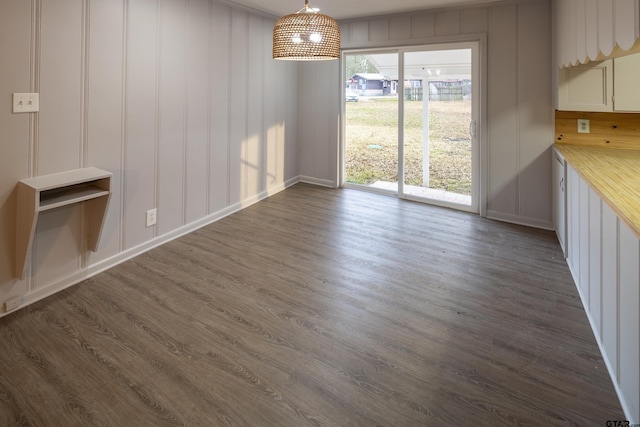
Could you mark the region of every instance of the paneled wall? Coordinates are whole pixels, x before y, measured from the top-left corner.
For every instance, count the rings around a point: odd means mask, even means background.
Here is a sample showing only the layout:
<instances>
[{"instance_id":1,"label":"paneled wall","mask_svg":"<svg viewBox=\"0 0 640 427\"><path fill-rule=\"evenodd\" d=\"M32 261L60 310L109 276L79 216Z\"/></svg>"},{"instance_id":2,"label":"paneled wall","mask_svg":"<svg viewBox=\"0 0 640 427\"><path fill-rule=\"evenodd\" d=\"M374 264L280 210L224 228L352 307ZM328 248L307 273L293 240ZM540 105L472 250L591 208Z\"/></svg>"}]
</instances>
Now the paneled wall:
<instances>
[{"instance_id":1,"label":"paneled wall","mask_svg":"<svg viewBox=\"0 0 640 427\"><path fill-rule=\"evenodd\" d=\"M551 94L551 49L550 2L533 0L482 7L440 10L340 22L343 49L353 49L402 46L474 38L481 34L486 35L487 44L484 56L486 87L482 104L484 110L483 151L481 162L485 178L482 201L488 217L551 229L551 168L549 148L553 141L553 118ZM303 102L301 120L300 175L313 177L318 181L337 186L337 174L340 100L325 92L324 88L339 84L339 63L328 63L321 69L304 66L301 76L301 87L313 102Z\"/></svg>"},{"instance_id":2,"label":"paneled wall","mask_svg":"<svg viewBox=\"0 0 640 427\"><path fill-rule=\"evenodd\" d=\"M611 56L634 48L640 36L640 0L557 0L553 2L557 40L557 56L560 66L569 66Z\"/></svg>"},{"instance_id":3,"label":"paneled wall","mask_svg":"<svg viewBox=\"0 0 640 427\"><path fill-rule=\"evenodd\" d=\"M271 36L274 20L205 0L3 0L0 4L0 148L0 304L12 297L23 297L24 304L47 295L151 247L218 218L283 188L298 177L298 64L271 60ZM87 252L83 224L87 220L80 206L65 207L40 214L26 280L14 279L16 204L16 184L19 179L94 165L113 172L113 192L98 252ZM11 114L11 92L40 92L40 113ZM157 226L145 227L145 211L157 207Z\"/></svg>"},{"instance_id":4,"label":"paneled wall","mask_svg":"<svg viewBox=\"0 0 640 427\"><path fill-rule=\"evenodd\" d=\"M311 63L301 63L300 91L301 97L300 107L299 142L301 179L315 184L333 187L337 186L338 180L338 164L340 97L340 77L338 61L322 61Z\"/></svg>"}]
</instances>

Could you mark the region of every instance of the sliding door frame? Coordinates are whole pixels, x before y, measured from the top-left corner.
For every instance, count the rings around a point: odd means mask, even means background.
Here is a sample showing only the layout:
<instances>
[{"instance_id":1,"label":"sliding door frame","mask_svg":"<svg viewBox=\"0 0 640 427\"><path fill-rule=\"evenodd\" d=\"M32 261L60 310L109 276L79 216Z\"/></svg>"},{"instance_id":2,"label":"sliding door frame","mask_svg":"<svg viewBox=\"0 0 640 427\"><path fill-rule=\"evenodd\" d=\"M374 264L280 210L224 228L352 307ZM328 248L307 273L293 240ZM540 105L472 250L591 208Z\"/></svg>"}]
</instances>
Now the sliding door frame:
<instances>
[{"instance_id":1,"label":"sliding door frame","mask_svg":"<svg viewBox=\"0 0 640 427\"><path fill-rule=\"evenodd\" d=\"M413 51L464 48L472 48L473 93L472 102L476 102L477 118L475 126L476 152L472 157L472 175L474 202L473 211L486 218L487 206L488 170L488 150L486 118L487 101L486 92L486 69L487 65L486 50L486 34L475 34L462 36L445 37L404 45L391 44L374 48L353 48L343 50L341 55L340 78L341 85L340 90L340 115L339 162L339 187L349 187L384 194L393 194L399 197L413 200L417 199L403 194L404 174L401 165L403 160L399 157L398 192L373 188L360 185L346 183L345 170L346 126L345 119L345 92L344 77L346 73L346 55L352 55L387 54L395 52L398 56L398 63L399 82L404 80L404 53ZM399 146L398 155L404 157L404 133L402 124L404 120L404 100L402 95L398 97L398 142ZM439 205L439 203L428 200L428 203Z\"/></svg>"}]
</instances>

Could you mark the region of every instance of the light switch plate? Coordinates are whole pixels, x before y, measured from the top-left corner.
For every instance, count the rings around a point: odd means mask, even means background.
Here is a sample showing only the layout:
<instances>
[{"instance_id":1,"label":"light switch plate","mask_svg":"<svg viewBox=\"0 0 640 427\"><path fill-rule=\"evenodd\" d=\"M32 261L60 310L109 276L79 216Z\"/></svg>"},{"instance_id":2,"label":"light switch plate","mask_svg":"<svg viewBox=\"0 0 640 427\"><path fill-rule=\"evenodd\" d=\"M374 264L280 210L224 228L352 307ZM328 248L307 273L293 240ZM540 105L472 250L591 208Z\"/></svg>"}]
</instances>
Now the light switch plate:
<instances>
[{"instance_id":1,"label":"light switch plate","mask_svg":"<svg viewBox=\"0 0 640 427\"><path fill-rule=\"evenodd\" d=\"M578 124L578 133L590 133L590 121L587 119L579 119L577 120Z\"/></svg>"},{"instance_id":2,"label":"light switch plate","mask_svg":"<svg viewBox=\"0 0 640 427\"><path fill-rule=\"evenodd\" d=\"M39 93L13 93L13 113L39 112Z\"/></svg>"}]
</instances>

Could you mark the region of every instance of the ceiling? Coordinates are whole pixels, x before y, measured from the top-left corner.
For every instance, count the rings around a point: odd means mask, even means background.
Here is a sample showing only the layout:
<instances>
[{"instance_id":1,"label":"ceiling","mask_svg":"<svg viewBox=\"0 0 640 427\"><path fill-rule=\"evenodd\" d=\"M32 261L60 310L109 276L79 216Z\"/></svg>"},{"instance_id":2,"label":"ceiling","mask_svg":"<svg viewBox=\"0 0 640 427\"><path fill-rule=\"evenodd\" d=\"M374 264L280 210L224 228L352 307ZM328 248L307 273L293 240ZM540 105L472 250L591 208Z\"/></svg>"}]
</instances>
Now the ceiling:
<instances>
[{"instance_id":1,"label":"ceiling","mask_svg":"<svg viewBox=\"0 0 640 427\"><path fill-rule=\"evenodd\" d=\"M309 0L309 7L320 8L319 12L330 16L338 20L367 17L380 15L456 6L463 6L489 3L496 0ZM279 16L294 13L304 7L304 0L227 0L224 2L238 5L275 16Z\"/></svg>"},{"instance_id":2,"label":"ceiling","mask_svg":"<svg viewBox=\"0 0 640 427\"><path fill-rule=\"evenodd\" d=\"M412 78L417 78L435 80L458 80L471 79L471 49L452 49L450 50L442 50L420 51L407 52L404 56L404 65L405 79ZM368 54L368 60L374 64L379 73L394 79L398 78L398 53L386 54Z\"/></svg>"}]
</instances>

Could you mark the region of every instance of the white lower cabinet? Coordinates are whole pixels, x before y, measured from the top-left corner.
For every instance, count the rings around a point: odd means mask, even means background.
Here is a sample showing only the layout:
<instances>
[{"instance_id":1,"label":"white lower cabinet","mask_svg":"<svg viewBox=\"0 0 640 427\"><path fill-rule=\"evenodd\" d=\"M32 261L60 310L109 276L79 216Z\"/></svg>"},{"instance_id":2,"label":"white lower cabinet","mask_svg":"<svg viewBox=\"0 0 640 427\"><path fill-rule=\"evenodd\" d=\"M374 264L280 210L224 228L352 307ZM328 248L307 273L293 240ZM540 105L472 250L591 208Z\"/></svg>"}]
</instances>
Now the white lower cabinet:
<instances>
[{"instance_id":1,"label":"white lower cabinet","mask_svg":"<svg viewBox=\"0 0 640 427\"><path fill-rule=\"evenodd\" d=\"M614 212L604 203L602 207L601 228L601 234L602 238L601 245L602 252L601 259L602 288L601 292L602 300L602 309L600 334L596 333L596 337L600 339L604 355L608 362L609 368L617 378L618 367L617 363L618 343L617 331L618 329L618 291L617 287L618 281L618 267L617 263L618 253L617 234L618 236L617 226L618 220Z\"/></svg>"},{"instance_id":2,"label":"white lower cabinet","mask_svg":"<svg viewBox=\"0 0 640 427\"><path fill-rule=\"evenodd\" d=\"M591 315L596 335L601 332L601 314L602 292L602 228L601 224L602 216L601 212L602 208L602 202L595 192L589 188L588 191L589 200L588 219L588 233L589 237L588 252L588 276L589 280L588 287L588 299L589 311Z\"/></svg>"},{"instance_id":3,"label":"white lower cabinet","mask_svg":"<svg viewBox=\"0 0 640 427\"><path fill-rule=\"evenodd\" d=\"M567 231L567 263L576 282L580 272L579 266L580 256L580 183L581 179L575 170L567 163L566 170L566 175L567 179L566 188L566 197L567 221L566 225Z\"/></svg>"},{"instance_id":4,"label":"white lower cabinet","mask_svg":"<svg viewBox=\"0 0 640 427\"><path fill-rule=\"evenodd\" d=\"M567 256L566 237L566 174L565 161L562 155L554 148L552 153L554 158L552 160L553 164L552 171L553 175L552 179L553 183L553 223L555 227L557 236L565 257Z\"/></svg>"},{"instance_id":5,"label":"white lower cabinet","mask_svg":"<svg viewBox=\"0 0 640 427\"><path fill-rule=\"evenodd\" d=\"M590 216L589 205L589 188L584 180L579 179L579 205L578 214L579 224L578 228L579 232L578 255L577 253L579 268L579 281L577 282L580 288L585 306L589 307L589 286L590 278L589 274L590 254L590 245L589 222Z\"/></svg>"},{"instance_id":6,"label":"white lower cabinet","mask_svg":"<svg viewBox=\"0 0 640 427\"><path fill-rule=\"evenodd\" d=\"M619 257L618 255L619 269L619 335L620 339L619 346L619 377L621 393L629 398L626 402L634 419L634 423L640 422L640 314L639 306L640 296L640 241L624 223L620 222L618 227L619 231L618 237Z\"/></svg>"},{"instance_id":7,"label":"white lower cabinet","mask_svg":"<svg viewBox=\"0 0 640 427\"><path fill-rule=\"evenodd\" d=\"M632 423L640 423L640 239L588 185L567 162L566 167L567 182L566 191L568 264L597 339L620 398L625 413Z\"/></svg>"}]
</instances>

